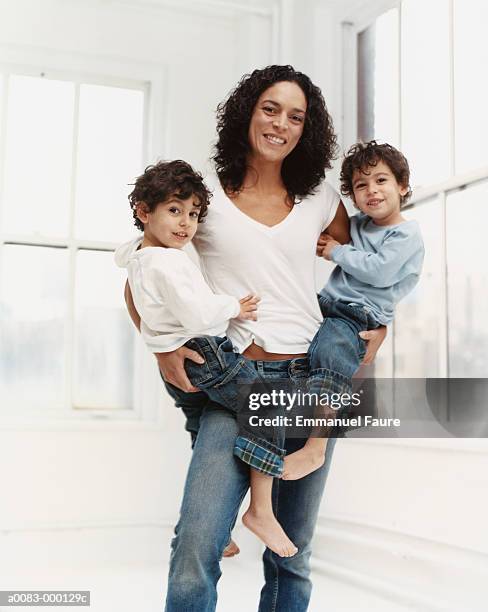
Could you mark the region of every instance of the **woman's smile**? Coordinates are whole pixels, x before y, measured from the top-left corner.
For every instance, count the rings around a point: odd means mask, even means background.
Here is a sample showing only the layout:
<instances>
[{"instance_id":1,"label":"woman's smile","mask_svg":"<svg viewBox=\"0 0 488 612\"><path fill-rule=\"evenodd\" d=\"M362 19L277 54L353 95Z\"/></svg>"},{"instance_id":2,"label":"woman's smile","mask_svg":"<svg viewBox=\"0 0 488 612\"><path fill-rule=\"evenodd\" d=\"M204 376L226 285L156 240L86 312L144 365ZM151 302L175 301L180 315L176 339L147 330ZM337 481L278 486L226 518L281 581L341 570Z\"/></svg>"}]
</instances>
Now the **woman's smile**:
<instances>
[{"instance_id":1,"label":"woman's smile","mask_svg":"<svg viewBox=\"0 0 488 612\"><path fill-rule=\"evenodd\" d=\"M282 146L282 145L286 144L286 140L283 138L275 135L269 134L265 134L264 136L267 141L274 145Z\"/></svg>"}]
</instances>

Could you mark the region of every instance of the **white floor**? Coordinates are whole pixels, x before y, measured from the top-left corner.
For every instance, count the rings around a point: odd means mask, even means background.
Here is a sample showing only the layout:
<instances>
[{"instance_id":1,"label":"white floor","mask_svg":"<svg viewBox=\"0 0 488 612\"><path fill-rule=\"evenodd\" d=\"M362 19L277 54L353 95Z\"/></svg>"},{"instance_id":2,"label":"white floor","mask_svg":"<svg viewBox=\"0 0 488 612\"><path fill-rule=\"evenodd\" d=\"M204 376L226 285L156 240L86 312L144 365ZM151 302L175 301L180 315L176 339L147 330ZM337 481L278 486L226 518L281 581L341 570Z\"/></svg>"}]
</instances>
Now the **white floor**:
<instances>
[{"instance_id":1,"label":"white floor","mask_svg":"<svg viewBox=\"0 0 488 612\"><path fill-rule=\"evenodd\" d=\"M74 569L58 568L48 570L30 569L2 572L0 579L0 590L91 590L90 612L162 612L163 606L167 566L161 565L147 566L92 567ZM402 607L359 589L321 575L316 575L314 579L314 595L308 612L404 612L413 608ZM219 612L252 612L256 610L262 581L260 562L238 557L224 560L223 575L219 584ZM73 610L73 606L50 608L60 611ZM5 612L11 609L0 607Z\"/></svg>"}]
</instances>

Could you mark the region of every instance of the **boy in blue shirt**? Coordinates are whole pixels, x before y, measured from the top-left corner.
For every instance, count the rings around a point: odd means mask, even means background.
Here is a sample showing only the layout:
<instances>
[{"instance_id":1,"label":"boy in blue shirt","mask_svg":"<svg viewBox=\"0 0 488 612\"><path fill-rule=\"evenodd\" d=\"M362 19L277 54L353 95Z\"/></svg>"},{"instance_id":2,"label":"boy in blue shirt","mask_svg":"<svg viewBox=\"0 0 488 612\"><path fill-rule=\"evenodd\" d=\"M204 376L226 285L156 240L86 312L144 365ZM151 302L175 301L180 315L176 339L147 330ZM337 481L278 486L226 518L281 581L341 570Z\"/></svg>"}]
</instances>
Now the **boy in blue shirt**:
<instances>
[{"instance_id":1,"label":"boy in blue shirt","mask_svg":"<svg viewBox=\"0 0 488 612\"><path fill-rule=\"evenodd\" d=\"M412 290L418 281L423 261L424 249L419 227L415 220L406 221L399 210L411 195L409 165L403 154L390 145L373 142L355 144L348 152L343 162L341 172L341 193L351 198L360 212L351 218L351 242L343 246L327 234L320 242L323 257L337 264L320 295L321 308L325 318L309 349L310 373L307 390L329 399L332 394L352 394L352 377L359 367L365 352L365 344L358 334L363 331L386 325L392 321L396 303ZM286 457L283 474L283 479L299 479L323 465L327 440L333 427L316 428L302 449ZM332 419L338 416L328 404L316 407L320 416Z\"/></svg>"}]
</instances>

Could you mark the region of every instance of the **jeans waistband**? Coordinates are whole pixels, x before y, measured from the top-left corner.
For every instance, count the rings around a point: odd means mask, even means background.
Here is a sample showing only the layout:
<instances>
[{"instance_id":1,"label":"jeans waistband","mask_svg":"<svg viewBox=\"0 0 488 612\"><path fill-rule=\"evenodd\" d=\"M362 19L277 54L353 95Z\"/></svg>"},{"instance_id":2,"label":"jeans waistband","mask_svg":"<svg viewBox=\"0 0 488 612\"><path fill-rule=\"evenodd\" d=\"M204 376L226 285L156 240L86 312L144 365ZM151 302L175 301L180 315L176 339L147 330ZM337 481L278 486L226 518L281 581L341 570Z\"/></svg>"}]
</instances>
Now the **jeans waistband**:
<instances>
[{"instance_id":1,"label":"jeans waistband","mask_svg":"<svg viewBox=\"0 0 488 612\"><path fill-rule=\"evenodd\" d=\"M249 366L253 367L260 374L295 373L299 371L308 369L308 359L305 357L298 357L293 359L272 361L252 360L246 360Z\"/></svg>"}]
</instances>

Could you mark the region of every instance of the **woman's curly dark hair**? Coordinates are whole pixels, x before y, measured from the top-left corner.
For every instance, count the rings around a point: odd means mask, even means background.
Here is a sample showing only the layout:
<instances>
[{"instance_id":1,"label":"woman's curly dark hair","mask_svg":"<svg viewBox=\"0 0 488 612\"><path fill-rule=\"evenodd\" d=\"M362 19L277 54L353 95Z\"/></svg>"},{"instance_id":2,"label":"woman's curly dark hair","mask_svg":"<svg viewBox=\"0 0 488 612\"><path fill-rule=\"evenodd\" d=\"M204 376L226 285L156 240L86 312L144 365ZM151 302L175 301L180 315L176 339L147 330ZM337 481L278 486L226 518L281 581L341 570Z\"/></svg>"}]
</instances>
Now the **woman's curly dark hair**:
<instances>
[{"instance_id":1,"label":"woman's curly dark hair","mask_svg":"<svg viewBox=\"0 0 488 612\"><path fill-rule=\"evenodd\" d=\"M403 154L394 147L386 143L382 144L378 144L374 139L366 143L360 142L352 146L348 151L343 160L340 174L341 188L341 194L350 197L354 200L353 187L353 175L355 171L365 172L370 167L376 166L379 161L383 161L390 169L399 185L407 188L407 192L400 200L403 206L413 194L409 183L410 179L410 173L408 161Z\"/></svg>"},{"instance_id":2,"label":"woman's curly dark hair","mask_svg":"<svg viewBox=\"0 0 488 612\"><path fill-rule=\"evenodd\" d=\"M151 213L157 205L167 200L172 196L176 196L179 200L185 200L194 195L198 198L199 215L198 219L199 223L206 215L212 193L207 188L200 173L196 172L188 163L181 160L168 161L170 162L161 161L146 168L143 174L136 179L133 190L128 197L132 211L135 226L143 232L144 226L137 216L136 206L140 202L145 203Z\"/></svg>"},{"instance_id":3,"label":"woman's curly dark hair","mask_svg":"<svg viewBox=\"0 0 488 612\"><path fill-rule=\"evenodd\" d=\"M320 89L312 83L308 76L296 70L291 65L272 65L244 75L234 90L229 94L228 98L217 107L217 126L218 140L215 146L214 160L217 174L224 189L229 192L236 193L241 189L247 169L247 158L250 148L248 137L249 124L256 104L261 94L275 83L285 81L297 83L304 93L307 103L303 133L296 146L283 161L281 172L283 181L292 201L297 197L309 196L325 177L325 170L330 168L337 151L337 142L332 120L328 112Z\"/></svg>"}]
</instances>

